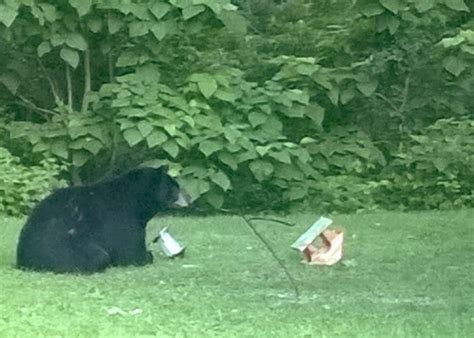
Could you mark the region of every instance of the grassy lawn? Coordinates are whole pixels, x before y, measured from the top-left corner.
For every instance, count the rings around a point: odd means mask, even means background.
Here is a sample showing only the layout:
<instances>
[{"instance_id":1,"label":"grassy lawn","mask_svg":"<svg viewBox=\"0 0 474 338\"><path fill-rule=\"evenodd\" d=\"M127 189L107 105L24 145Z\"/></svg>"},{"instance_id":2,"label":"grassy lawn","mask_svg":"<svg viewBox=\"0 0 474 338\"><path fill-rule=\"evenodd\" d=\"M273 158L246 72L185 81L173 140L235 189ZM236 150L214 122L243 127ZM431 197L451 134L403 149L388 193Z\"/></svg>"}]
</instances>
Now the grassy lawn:
<instances>
[{"instance_id":1,"label":"grassy lawn","mask_svg":"<svg viewBox=\"0 0 474 338\"><path fill-rule=\"evenodd\" d=\"M122 337L137 336L188 336L327 337L340 336L363 337L470 337L474 331L474 209L456 212L397 213L393 212L336 216L332 219L345 230L345 262L331 267L316 267L301 265L298 253L290 249L291 243L317 218L314 214L292 214L285 219L297 223L291 228L272 223L259 222L257 228L271 243L297 282L301 293L300 301L295 301L290 283L277 263L240 217L225 216L211 217L167 217L152 221L148 233L154 236L163 225L169 225L174 236L187 246L186 257L172 260L155 253L155 264L142 268L113 268L104 273L90 276L59 275L21 272L13 268L16 241L23 220L2 217L0 237L0 337L79 336L87 337L98 336Z\"/></svg>"}]
</instances>

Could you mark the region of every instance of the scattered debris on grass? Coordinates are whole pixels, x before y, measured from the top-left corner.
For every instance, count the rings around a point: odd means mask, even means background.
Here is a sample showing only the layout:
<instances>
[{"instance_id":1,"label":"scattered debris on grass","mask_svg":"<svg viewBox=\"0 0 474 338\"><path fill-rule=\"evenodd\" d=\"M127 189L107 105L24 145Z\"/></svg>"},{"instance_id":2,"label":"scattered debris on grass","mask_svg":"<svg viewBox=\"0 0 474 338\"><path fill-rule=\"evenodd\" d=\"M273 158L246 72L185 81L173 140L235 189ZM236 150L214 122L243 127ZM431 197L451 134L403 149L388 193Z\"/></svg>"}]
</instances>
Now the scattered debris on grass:
<instances>
[{"instance_id":1,"label":"scattered debris on grass","mask_svg":"<svg viewBox=\"0 0 474 338\"><path fill-rule=\"evenodd\" d=\"M160 232L159 236L152 241L156 244L157 241L162 251L166 256L171 258L184 255L185 247L179 243L176 239L174 239L168 230L168 227L164 227Z\"/></svg>"},{"instance_id":2,"label":"scattered debris on grass","mask_svg":"<svg viewBox=\"0 0 474 338\"><path fill-rule=\"evenodd\" d=\"M138 308L128 311L128 312L118 307L114 306L108 309L107 310L107 314L112 315L117 315L126 316L128 315L135 316L139 315L143 313L143 310Z\"/></svg>"},{"instance_id":3,"label":"scattered debris on grass","mask_svg":"<svg viewBox=\"0 0 474 338\"><path fill-rule=\"evenodd\" d=\"M106 310L109 315L120 315L125 316L126 314L126 312L118 307L114 306Z\"/></svg>"},{"instance_id":4,"label":"scattered debris on grass","mask_svg":"<svg viewBox=\"0 0 474 338\"><path fill-rule=\"evenodd\" d=\"M320 217L314 224L293 243L291 247L298 250L303 253L303 263L314 265L332 265L341 260L343 251L343 232L339 230L330 230L326 228L334 222L330 218ZM315 242L318 237L322 240L322 244L317 248Z\"/></svg>"}]
</instances>

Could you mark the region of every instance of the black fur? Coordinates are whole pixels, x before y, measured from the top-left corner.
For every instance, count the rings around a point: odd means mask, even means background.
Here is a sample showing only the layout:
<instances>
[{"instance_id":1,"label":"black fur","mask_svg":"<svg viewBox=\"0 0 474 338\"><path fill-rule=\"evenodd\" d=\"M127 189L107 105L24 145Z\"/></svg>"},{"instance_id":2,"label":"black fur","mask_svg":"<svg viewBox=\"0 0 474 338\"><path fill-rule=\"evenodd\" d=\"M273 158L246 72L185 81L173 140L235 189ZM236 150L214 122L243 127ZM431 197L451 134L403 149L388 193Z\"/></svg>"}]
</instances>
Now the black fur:
<instances>
[{"instance_id":1,"label":"black fur","mask_svg":"<svg viewBox=\"0 0 474 338\"><path fill-rule=\"evenodd\" d=\"M144 265L153 262L153 255L145 249L145 230L147 222L159 211L168 208L178 199L179 191L178 184L166 173L166 169L140 168L114 179L87 186L69 187L55 191L35 207L21 232L17 250L17 264L19 268L41 271L51 271L59 273L90 273L102 271L112 265Z\"/></svg>"}]
</instances>

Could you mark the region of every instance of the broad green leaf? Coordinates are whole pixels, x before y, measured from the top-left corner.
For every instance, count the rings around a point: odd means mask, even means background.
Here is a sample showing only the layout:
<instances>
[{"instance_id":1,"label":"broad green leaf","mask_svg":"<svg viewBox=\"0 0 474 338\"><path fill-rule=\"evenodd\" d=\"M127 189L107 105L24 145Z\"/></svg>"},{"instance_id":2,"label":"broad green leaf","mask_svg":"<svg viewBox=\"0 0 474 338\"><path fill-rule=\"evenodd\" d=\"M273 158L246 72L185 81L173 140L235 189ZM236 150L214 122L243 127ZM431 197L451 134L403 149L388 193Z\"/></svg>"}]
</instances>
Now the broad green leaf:
<instances>
[{"instance_id":1,"label":"broad green leaf","mask_svg":"<svg viewBox=\"0 0 474 338\"><path fill-rule=\"evenodd\" d=\"M79 53L76 51L67 47L63 47L60 52L60 57L65 61L72 67L75 68L78 66L79 62Z\"/></svg>"},{"instance_id":2,"label":"broad green leaf","mask_svg":"<svg viewBox=\"0 0 474 338\"><path fill-rule=\"evenodd\" d=\"M436 158L433 160L433 164L440 173L443 173L448 166L451 162L448 160L444 158Z\"/></svg>"},{"instance_id":3,"label":"broad green leaf","mask_svg":"<svg viewBox=\"0 0 474 338\"><path fill-rule=\"evenodd\" d=\"M378 85L377 81L373 80L365 82L357 82L356 85L359 90L367 97L371 96L375 91Z\"/></svg>"},{"instance_id":4,"label":"broad green leaf","mask_svg":"<svg viewBox=\"0 0 474 338\"><path fill-rule=\"evenodd\" d=\"M88 45L86 41L82 35L78 33L69 33L65 41L66 45L67 45L72 48L83 51L87 49Z\"/></svg>"},{"instance_id":5,"label":"broad green leaf","mask_svg":"<svg viewBox=\"0 0 474 338\"><path fill-rule=\"evenodd\" d=\"M38 46L37 50L38 56L41 57L45 54L51 51L51 46L49 42L48 41L44 41Z\"/></svg>"},{"instance_id":6,"label":"broad green leaf","mask_svg":"<svg viewBox=\"0 0 474 338\"><path fill-rule=\"evenodd\" d=\"M66 159L68 158L68 150L67 143L63 140L58 140L51 144L51 153L59 157Z\"/></svg>"},{"instance_id":7,"label":"broad green leaf","mask_svg":"<svg viewBox=\"0 0 474 338\"><path fill-rule=\"evenodd\" d=\"M461 45L461 49L462 51L471 55L474 55L474 46L463 45L462 47Z\"/></svg>"},{"instance_id":8,"label":"broad green leaf","mask_svg":"<svg viewBox=\"0 0 474 338\"><path fill-rule=\"evenodd\" d=\"M444 48L448 48L460 45L462 43L466 40L465 39L463 36L459 35L449 38L446 38L442 39L440 43L442 44Z\"/></svg>"},{"instance_id":9,"label":"broad green leaf","mask_svg":"<svg viewBox=\"0 0 474 338\"><path fill-rule=\"evenodd\" d=\"M226 191L230 188L231 184L231 183L228 177L222 171L218 171L220 172L217 172L210 174L210 178L212 181L213 182L219 186L225 191Z\"/></svg>"},{"instance_id":10,"label":"broad green leaf","mask_svg":"<svg viewBox=\"0 0 474 338\"><path fill-rule=\"evenodd\" d=\"M304 105L298 104L296 104L291 107L284 107L279 110L287 116L293 118L302 118L306 116L307 115L307 111L309 107Z\"/></svg>"},{"instance_id":11,"label":"broad green leaf","mask_svg":"<svg viewBox=\"0 0 474 338\"><path fill-rule=\"evenodd\" d=\"M160 41L167 35L168 31L168 27L166 23L164 22L159 22L152 25L150 29L153 34L158 41Z\"/></svg>"},{"instance_id":12,"label":"broad green leaf","mask_svg":"<svg viewBox=\"0 0 474 338\"><path fill-rule=\"evenodd\" d=\"M129 129L128 129L123 132L123 136L124 138L131 147L135 146L136 145L141 141L143 140L143 137L141 133L135 128L131 128Z\"/></svg>"},{"instance_id":13,"label":"broad green leaf","mask_svg":"<svg viewBox=\"0 0 474 338\"><path fill-rule=\"evenodd\" d=\"M223 146L222 144L212 140L204 140L206 141L201 142L199 146L199 150L207 157L208 157L215 152L223 148Z\"/></svg>"},{"instance_id":14,"label":"broad green leaf","mask_svg":"<svg viewBox=\"0 0 474 338\"><path fill-rule=\"evenodd\" d=\"M53 22L58 18L56 9L53 5L46 3L42 3L37 6L40 6L43 12L44 18L49 22Z\"/></svg>"},{"instance_id":15,"label":"broad green leaf","mask_svg":"<svg viewBox=\"0 0 474 338\"><path fill-rule=\"evenodd\" d=\"M92 18L87 21L87 24L89 28L92 32L97 33L101 30L102 26L102 21L100 17L94 17L96 18Z\"/></svg>"},{"instance_id":16,"label":"broad green leaf","mask_svg":"<svg viewBox=\"0 0 474 338\"><path fill-rule=\"evenodd\" d=\"M83 149L85 144L87 143L86 138L79 138L71 142L69 142L69 149L75 149L73 150Z\"/></svg>"},{"instance_id":17,"label":"broad green leaf","mask_svg":"<svg viewBox=\"0 0 474 338\"><path fill-rule=\"evenodd\" d=\"M70 125L68 128L68 132L72 140L73 139L74 140L81 136L83 136L89 134L88 129L87 127L80 125Z\"/></svg>"},{"instance_id":18,"label":"broad green leaf","mask_svg":"<svg viewBox=\"0 0 474 338\"><path fill-rule=\"evenodd\" d=\"M205 196L206 201L213 207L216 209L220 209L222 207L224 200L223 194L219 192L215 191L208 192Z\"/></svg>"},{"instance_id":19,"label":"broad green leaf","mask_svg":"<svg viewBox=\"0 0 474 338\"><path fill-rule=\"evenodd\" d=\"M92 0L69 0L70 5L76 9L78 14L80 17L83 16L89 12L92 2Z\"/></svg>"},{"instance_id":20,"label":"broad green leaf","mask_svg":"<svg viewBox=\"0 0 474 338\"><path fill-rule=\"evenodd\" d=\"M285 150L279 152L271 151L268 155L283 163L290 164L291 164L291 160L289 152Z\"/></svg>"},{"instance_id":21,"label":"broad green leaf","mask_svg":"<svg viewBox=\"0 0 474 338\"><path fill-rule=\"evenodd\" d=\"M458 76L466 69L466 65L464 61L454 56L449 56L443 60L443 66L446 70L452 74L457 77Z\"/></svg>"},{"instance_id":22,"label":"broad green leaf","mask_svg":"<svg viewBox=\"0 0 474 338\"><path fill-rule=\"evenodd\" d=\"M403 4L399 1L401 0L379 0L379 3L384 7L390 11L395 14L398 14L399 11L403 9Z\"/></svg>"},{"instance_id":23,"label":"broad green leaf","mask_svg":"<svg viewBox=\"0 0 474 338\"><path fill-rule=\"evenodd\" d=\"M32 149L33 152L43 152L49 150L50 148L49 144L44 142L38 142Z\"/></svg>"},{"instance_id":24,"label":"broad green leaf","mask_svg":"<svg viewBox=\"0 0 474 338\"><path fill-rule=\"evenodd\" d=\"M12 139L23 137L28 135L29 134L29 130L22 125L24 124L10 124L9 131L11 140Z\"/></svg>"},{"instance_id":25,"label":"broad green leaf","mask_svg":"<svg viewBox=\"0 0 474 338\"><path fill-rule=\"evenodd\" d=\"M293 149L290 149L289 152L293 155L297 157L303 164L307 163L311 161L311 157L309 153L306 149L302 148L297 148Z\"/></svg>"},{"instance_id":26,"label":"broad green leaf","mask_svg":"<svg viewBox=\"0 0 474 338\"><path fill-rule=\"evenodd\" d=\"M53 34L53 35L50 40L51 43L53 47L56 47L61 45L65 43L65 39L62 35L58 34Z\"/></svg>"},{"instance_id":27,"label":"broad green leaf","mask_svg":"<svg viewBox=\"0 0 474 338\"><path fill-rule=\"evenodd\" d=\"M134 21L129 24L129 36L131 37L135 37L144 35L148 33L148 26L146 22L140 21Z\"/></svg>"},{"instance_id":28,"label":"broad green leaf","mask_svg":"<svg viewBox=\"0 0 474 338\"><path fill-rule=\"evenodd\" d=\"M11 25L15 19L18 13L18 10L2 4L0 4L0 22L4 24L7 28L11 26Z\"/></svg>"},{"instance_id":29,"label":"broad green leaf","mask_svg":"<svg viewBox=\"0 0 474 338\"><path fill-rule=\"evenodd\" d=\"M307 193L308 187L305 185L301 185L299 186L292 186L290 189L287 194L289 199L292 201L301 199L305 197Z\"/></svg>"},{"instance_id":30,"label":"broad green leaf","mask_svg":"<svg viewBox=\"0 0 474 338\"><path fill-rule=\"evenodd\" d=\"M437 1L435 0L416 0L415 2L414 0L414 5L418 12L423 13L433 8Z\"/></svg>"},{"instance_id":31,"label":"broad green leaf","mask_svg":"<svg viewBox=\"0 0 474 338\"><path fill-rule=\"evenodd\" d=\"M73 165L76 167L81 167L91 158L90 153L84 150L78 150L73 152Z\"/></svg>"},{"instance_id":32,"label":"broad green leaf","mask_svg":"<svg viewBox=\"0 0 474 338\"><path fill-rule=\"evenodd\" d=\"M301 64L297 66L296 69L299 74L304 75L310 76L314 73L321 68L321 66L316 64Z\"/></svg>"},{"instance_id":33,"label":"broad green leaf","mask_svg":"<svg viewBox=\"0 0 474 338\"><path fill-rule=\"evenodd\" d=\"M137 123L137 127L140 132L145 139L152 131L154 129L152 125L146 120L141 120Z\"/></svg>"},{"instance_id":34,"label":"broad green leaf","mask_svg":"<svg viewBox=\"0 0 474 338\"><path fill-rule=\"evenodd\" d=\"M293 101L298 102L304 105L307 105L309 102L309 95L304 91L297 89L292 89L288 90L283 94Z\"/></svg>"},{"instance_id":35,"label":"broad green leaf","mask_svg":"<svg viewBox=\"0 0 474 338\"><path fill-rule=\"evenodd\" d=\"M170 3L179 8L184 8L192 6L194 2L194 0L169 0ZM202 0L201 1L202 3Z\"/></svg>"},{"instance_id":36,"label":"broad green leaf","mask_svg":"<svg viewBox=\"0 0 474 338\"><path fill-rule=\"evenodd\" d=\"M344 90L343 91L340 96L340 102L344 105L351 101L355 96L355 90L352 88L348 88Z\"/></svg>"},{"instance_id":37,"label":"broad green leaf","mask_svg":"<svg viewBox=\"0 0 474 338\"><path fill-rule=\"evenodd\" d=\"M205 10L205 7L202 5L195 5L193 6L187 7L183 9L182 13L184 21L185 20L187 20L199 14Z\"/></svg>"},{"instance_id":38,"label":"broad green leaf","mask_svg":"<svg viewBox=\"0 0 474 338\"><path fill-rule=\"evenodd\" d=\"M249 114L248 119L250 123L254 128L266 122L268 117L267 115L261 112L255 111L254 111Z\"/></svg>"},{"instance_id":39,"label":"broad green leaf","mask_svg":"<svg viewBox=\"0 0 474 338\"><path fill-rule=\"evenodd\" d=\"M295 165L291 165L278 163L275 166L275 175L276 177L284 179L288 181L304 181L305 177L302 171L298 169Z\"/></svg>"},{"instance_id":40,"label":"broad green leaf","mask_svg":"<svg viewBox=\"0 0 474 338\"><path fill-rule=\"evenodd\" d=\"M168 154L174 158L176 158L179 152L179 147L177 143L174 140L170 139L169 140L165 142L162 146L163 150L167 152Z\"/></svg>"},{"instance_id":41,"label":"broad green leaf","mask_svg":"<svg viewBox=\"0 0 474 338\"><path fill-rule=\"evenodd\" d=\"M33 6L30 6L31 10L31 14L38 20L40 26L44 26L45 22L43 11L41 10L39 6L35 5L31 5ZM1 6L0 8L1 10Z\"/></svg>"},{"instance_id":42,"label":"broad green leaf","mask_svg":"<svg viewBox=\"0 0 474 338\"><path fill-rule=\"evenodd\" d=\"M272 147L272 145L268 145L266 146L256 146L255 149L258 154L263 157L263 156L267 154Z\"/></svg>"},{"instance_id":43,"label":"broad green leaf","mask_svg":"<svg viewBox=\"0 0 474 338\"><path fill-rule=\"evenodd\" d=\"M231 168L231 169L236 170L238 169L238 163L235 157L231 155L227 152L219 152L218 155L218 159L223 163Z\"/></svg>"},{"instance_id":44,"label":"broad green leaf","mask_svg":"<svg viewBox=\"0 0 474 338\"><path fill-rule=\"evenodd\" d=\"M270 162L262 160L254 160L256 161L252 161L249 165L249 168L252 172L255 178L260 182L264 180L270 176L273 172L274 169L272 164Z\"/></svg>"},{"instance_id":45,"label":"broad green leaf","mask_svg":"<svg viewBox=\"0 0 474 338\"><path fill-rule=\"evenodd\" d=\"M194 0L193 3L201 3L205 5L211 9L215 14L219 15L222 11L223 7L229 11L235 11L236 7L230 4L224 5L222 4L229 1L225 1L205 0Z\"/></svg>"},{"instance_id":46,"label":"broad green leaf","mask_svg":"<svg viewBox=\"0 0 474 338\"><path fill-rule=\"evenodd\" d=\"M314 138L310 137L303 137L300 142L300 144L304 145L309 144L315 143L317 141Z\"/></svg>"},{"instance_id":47,"label":"broad green leaf","mask_svg":"<svg viewBox=\"0 0 474 338\"><path fill-rule=\"evenodd\" d=\"M231 31L237 34L246 34L247 30L248 23L247 21L243 16L236 12L228 11L223 11L218 15L218 19Z\"/></svg>"},{"instance_id":48,"label":"broad green leaf","mask_svg":"<svg viewBox=\"0 0 474 338\"><path fill-rule=\"evenodd\" d=\"M137 18L143 21L148 21L152 18L149 14L148 9L143 3L125 3L128 1L123 1L123 3L120 7L120 11L125 14L127 14L131 13Z\"/></svg>"},{"instance_id":49,"label":"broad green leaf","mask_svg":"<svg viewBox=\"0 0 474 338\"><path fill-rule=\"evenodd\" d=\"M102 143L97 140L91 138L87 138L86 141L83 146L83 149L85 149L92 153L92 154L97 155L99 152L103 147Z\"/></svg>"},{"instance_id":50,"label":"broad green leaf","mask_svg":"<svg viewBox=\"0 0 474 338\"><path fill-rule=\"evenodd\" d=\"M124 24L125 22L122 16L115 15L111 13L112 14L108 15L107 23L108 25L108 29L111 34L114 34L119 31Z\"/></svg>"},{"instance_id":51,"label":"broad green leaf","mask_svg":"<svg viewBox=\"0 0 474 338\"><path fill-rule=\"evenodd\" d=\"M445 0L445 2L446 6L454 10L459 11L464 11L468 12L470 11L466 4L465 4L464 0Z\"/></svg>"},{"instance_id":52,"label":"broad green leaf","mask_svg":"<svg viewBox=\"0 0 474 338\"><path fill-rule=\"evenodd\" d=\"M6 73L4 74L0 74L0 83L3 83L8 89L12 94L16 94L17 90L21 83L18 77L12 73Z\"/></svg>"},{"instance_id":53,"label":"broad green leaf","mask_svg":"<svg viewBox=\"0 0 474 338\"><path fill-rule=\"evenodd\" d=\"M182 115L181 120L187 123L190 127L194 128L195 124L195 123L194 119L190 116L186 115L187 116L183 116Z\"/></svg>"},{"instance_id":54,"label":"broad green leaf","mask_svg":"<svg viewBox=\"0 0 474 338\"><path fill-rule=\"evenodd\" d=\"M224 89L219 87L213 95L221 100L233 103L239 98L241 97L243 93L237 88L228 88Z\"/></svg>"},{"instance_id":55,"label":"broad green leaf","mask_svg":"<svg viewBox=\"0 0 474 338\"><path fill-rule=\"evenodd\" d=\"M358 1L360 2L359 11L363 14L368 17L370 17L382 14L384 12L384 8L375 0L365 0L363 1Z\"/></svg>"},{"instance_id":56,"label":"broad green leaf","mask_svg":"<svg viewBox=\"0 0 474 338\"><path fill-rule=\"evenodd\" d=\"M391 35L392 34L393 35L397 30L400 25L400 21L395 15L389 14L385 14L378 17L377 18L377 30L380 32L386 29L388 29Z\"/></svg>"},{"instance_id":57,"label":"broad green leaf","mask_svg":"<svg viewBox=\"0 0 474 338\"><path fill-rule=\"evenodd\" d=\"M116 65L118 67L123 67L130 66L138 64L139 60L139 56L136 52L132 51L123 51L119 56L117 60Z\"/></svg>"},{"instance_id":58,"label":"broad green leaf","mask_svg":"<svg viewBox=\"0 0 474 338\"><path fill-rule=\"evenodd\" d=\"M156 146L163 144L168 138L168 137L164 132L154 129L146 138L146 139L148 146L150 149Z\"/></svg>"},{"instance_id":59,"label":"broad green leaf","mask_svg":"<svg viewBox=\"0 0 474 338\"><path fill-rule=\"evenodd\" d=\"M178 181L180 185L186 193L190 196L192 202L198 198L202 195L210 190L210 183L201 179L197 179L193 177L179 177Z\"/></svg>"},{"instance_id":60,"label":"broad green leaf","mask_svg":"<svg viewBox=\"0 0 474 338\"><path fill-rule=\"evenodd\" d=\"M337 106L339 101L339 87L335 86L332 89L327 92L327 94L329 98L333 104L333 105Z\"/></svg>"},{"instance_id":61,"label":"broad green leaf","mask_svg":"<svg viewBox=\"0 0 474 338\"><path fill-rule=\"evenodd\" d=\"M307 110L307 114L310 119L316 123L316 125L321 126L325 116L325 109L321 106L315 103L314 103L309 106Z\"/></svg>"},{"instance_id":62,"label":"broad green leaf","mask_svg":"<svg viewBox=\"0 0 474 338\"><path fill-rule=\"evenodd\" d=\"M182 175L186 176L190 174L192 174L193 177L200 179L204 179L208 177L209 175L209 170L203 166L189 165L183 169Z\"/></svg>"},{"instance_id":63,"label":"broad green leaf","mask_svg":"<svg viewBox=\"0 0 474 338\"><path fill-rule=\"evenodd\" d=\"M154 1L148 6L150 6L149 8L153 15L159 20L163 17L170 11L171 7L168 3L163 2L159 1Z\"/></svg>"},{"instance_id":64,"label":"broad green leaf","mask_svg":"<svg viewBox=\"0 0 474 338\"><path fill-rule=\"evenodd\" d=\"M177 126L175 123L171 122L172 123L166 123L162 125L162 126L170 136L175 137L173 136L177 136L178 133Z\"/></svg>"},{"instance_id":65,"label":"broad green leaf","mask_svg":"<svg viewBox=\"0 0 474 338\"><path fill-rule=\"evenodd\" d=\"M217 83L216 81L211 75L207 74L201 74L201 75L198 81L198 85L199 89L203 95L207 98L210 98L214 93L217 89Z\"/></svg>"},{"instance_id":66,"label":"broad green leaf","mask_svg":"<svg viewBox=\"0 0 474 338\"><path fill-rule=\"evenodd\" d=\"M130 98L126 97L122 98L116 99L112 101L111 107L117 108L124 107L128 107L130 104ZM140 115L137 114L136 116L144 116L146 113L141 110L137 109L135 110L141 113L140 114ZM125 115L128 111L125 109L124 109L120 111L121 116L122 115Z\"/></svg>"},{"instance_id":67,"label":"broad green leaf","mask_svg":"<svg viewBox=\"0 0 474 338\"><path fill-rule=\"evenodd\" d=\"M175 140L181 148L188 150L192 148L195 145L188 136L188 135L180 131L179 130L177 138L176 136L175 139Z\"/></svg>"},{"instance_id":68,"label":"broad green leaf","mask_svg":"<svg viewBox=\"0 0 474 338\"><path fill-rule=\"evenodd\" d=\"M238 139L242 134L239 130L235 129L231 124L230 126L226 126L226 127L224 130L224 136L231 144L235 144L236 143Z\"/></svg>"}]
</instances>

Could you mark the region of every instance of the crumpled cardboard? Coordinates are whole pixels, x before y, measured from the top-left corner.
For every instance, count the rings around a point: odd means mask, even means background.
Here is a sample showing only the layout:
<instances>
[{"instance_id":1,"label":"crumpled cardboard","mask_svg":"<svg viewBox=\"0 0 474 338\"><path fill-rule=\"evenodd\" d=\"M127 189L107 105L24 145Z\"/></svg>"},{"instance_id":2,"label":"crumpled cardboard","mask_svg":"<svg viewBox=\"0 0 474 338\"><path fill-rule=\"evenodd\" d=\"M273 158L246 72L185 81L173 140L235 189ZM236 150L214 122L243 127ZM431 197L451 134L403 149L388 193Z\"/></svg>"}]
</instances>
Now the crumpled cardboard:
<instances>
[{"instance_id":1,"label":"crumpled cardboard","mask_svg":"<svg viewBox=\"0 0 474 338\"><path fill-rule=\"evenodd\" d=\"M321 217L304 233L293 243L292 248L296 249L303 253L303 261L301 262L311 265L332 265L338 262L343 257L343 232L339 230L330 230L326 228L333 222L329 218ZM314 243L319 236L322 240L322 244L318 246Z\"/></svg>"}]
</instances>

